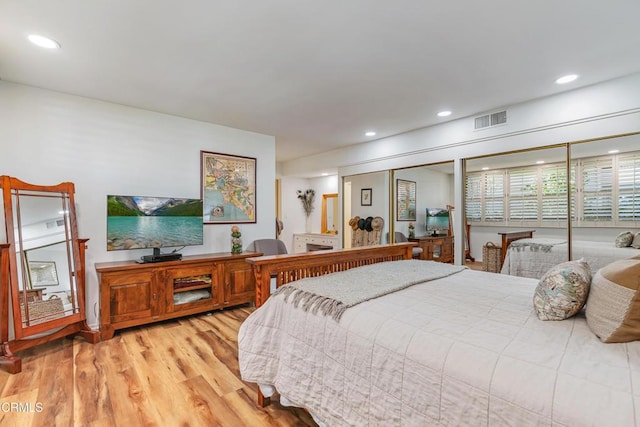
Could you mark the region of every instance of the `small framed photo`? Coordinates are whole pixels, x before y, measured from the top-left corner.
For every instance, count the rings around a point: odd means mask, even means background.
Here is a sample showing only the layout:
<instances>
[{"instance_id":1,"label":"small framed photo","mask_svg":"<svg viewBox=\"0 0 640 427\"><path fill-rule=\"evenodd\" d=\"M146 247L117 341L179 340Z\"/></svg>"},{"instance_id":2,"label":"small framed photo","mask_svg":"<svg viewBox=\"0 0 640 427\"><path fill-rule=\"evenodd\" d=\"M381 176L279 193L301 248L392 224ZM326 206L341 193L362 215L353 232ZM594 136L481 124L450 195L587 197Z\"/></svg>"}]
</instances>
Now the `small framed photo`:
<instances>
[{"instance_id":1,"label":"small framed photo","mask_svg":"<svg viewBox=\"0 0 640 427\"><path fill-rule=\"evenodd\" d=\"M370 188L363 188L365 189L361 189L361 206L372 206L372 189Z\"/></svg>"}]
</instances>

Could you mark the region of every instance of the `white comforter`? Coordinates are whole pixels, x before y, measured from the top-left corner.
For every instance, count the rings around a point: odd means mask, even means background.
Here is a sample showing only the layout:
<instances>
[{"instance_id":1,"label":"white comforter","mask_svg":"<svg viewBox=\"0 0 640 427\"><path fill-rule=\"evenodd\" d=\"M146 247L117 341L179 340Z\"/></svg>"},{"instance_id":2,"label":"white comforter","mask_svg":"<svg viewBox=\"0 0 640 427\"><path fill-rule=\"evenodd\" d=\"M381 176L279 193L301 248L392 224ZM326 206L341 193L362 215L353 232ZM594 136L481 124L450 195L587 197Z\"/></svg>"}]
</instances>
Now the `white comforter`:
<instances>
[{"instance_id":1,"label":"white comforter","mask_svg":"<svg viewBox=\"0 0 640 427\"><path fill-rule=\"evenodd\" d=\"M332 319L293 308L280 296L271 298L242 324L239 333L239 358L242 377L246 381L271 385L297 406L307 408L320 423L329 426L355 425L406 426L462 425L467 426L586 426L632 426L640 424L640 342L625 344L603 344L589 330L582 315L562 322L539 321L531 306L536 280L467 270L452 276L411 287L348 309L339 323Z\"/></svg>"},{"instance_id":2,"label":"white comforter","mask_svg":"<svg viewBox=\"0 0 640 427\"><path fill-rule=\"evenodd\" d=\"M550 239L534 239L520 239L513 243L533 242L552 243L551 250L547 252L540 250L531 250L527 247L521 248L509 247L501 270L503 274L540 279L551 267L568 260L568 247L566 241ZM640 255L640 250L631 247L617 248L613 243L586 241L572 241L572 259L576 260L582 258L586 260L594 274L600 268L616 260L628 258Z\"/></svg>"}]
</instances>

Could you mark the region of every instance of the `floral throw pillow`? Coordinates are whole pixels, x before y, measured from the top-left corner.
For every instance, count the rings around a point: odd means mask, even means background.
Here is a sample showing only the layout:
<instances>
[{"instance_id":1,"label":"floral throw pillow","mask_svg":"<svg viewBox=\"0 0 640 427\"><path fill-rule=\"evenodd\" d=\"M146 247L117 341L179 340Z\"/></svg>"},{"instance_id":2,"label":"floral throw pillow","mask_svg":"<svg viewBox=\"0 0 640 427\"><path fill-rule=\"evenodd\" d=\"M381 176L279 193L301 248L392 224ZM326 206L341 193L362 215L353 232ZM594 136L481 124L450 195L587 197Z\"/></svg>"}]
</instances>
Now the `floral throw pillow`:
<instances>
[{"instance_id":1,"label":"floral throw pillow","mask_svg":"<svg viewBox=\"0 0 640 427\"><path fill-rule=\"evenodd\" d=\"M631 232L622 232L616 237L615 242L615 246L620 248L625 247L629 247L632 243L634 239L634 234Z\"/></svg>"},{"instance_id":2,"label":"floral throw pillow","mask_svg":"<svg viewBox=\"0 0 640 427\"><path fill-rule=\"evenodd\" d=\"M636 233L631 244L632 247L638 249L640 249L640 232L639 232L637 233Z\"/></svg>"},{"instance_id":3,"label":"floral throw pillow","mask_svg":"<svg viewBox=\"0 0 640 427\"><path fill-rule=\"evenodd\" d=\"M589 265L583 259L576 261L570 261L554 266L544 274L535 290L533 301L537 316L541 320L564 320L577 314L585 305L589 292L592 276Z\"/></svg>"}]
</instances>

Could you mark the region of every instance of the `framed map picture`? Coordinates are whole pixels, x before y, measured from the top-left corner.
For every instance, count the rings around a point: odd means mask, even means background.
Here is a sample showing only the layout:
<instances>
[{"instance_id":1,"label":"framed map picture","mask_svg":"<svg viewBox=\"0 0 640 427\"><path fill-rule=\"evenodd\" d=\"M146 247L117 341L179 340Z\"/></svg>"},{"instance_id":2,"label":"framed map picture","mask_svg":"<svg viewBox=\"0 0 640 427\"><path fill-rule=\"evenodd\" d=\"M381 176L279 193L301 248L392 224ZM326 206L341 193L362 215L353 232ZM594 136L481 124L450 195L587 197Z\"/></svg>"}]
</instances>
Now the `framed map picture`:
<instances>
[{"instance_id":1,"label":"framed map picture","mask_svg":"<svg viewBox=\"0 0 640 427\"><path fill-rule=\"evenodd\" d=\"M237 156L213 152L201 151L201 196L203 200L203 223L208 224L231 223L256 223L256 158Z\"/></svg>"},{"instance_id":2,"label":"framed map picture","mask_svg":"<svg viewBox=\"0 0 640 427\"><path fill-rule=\"evenodd\" d=\"M416 182L398 179L396 181L396 197L397 215L396 220L401 221L416 221Z\"/></svg>"}]
</instances>

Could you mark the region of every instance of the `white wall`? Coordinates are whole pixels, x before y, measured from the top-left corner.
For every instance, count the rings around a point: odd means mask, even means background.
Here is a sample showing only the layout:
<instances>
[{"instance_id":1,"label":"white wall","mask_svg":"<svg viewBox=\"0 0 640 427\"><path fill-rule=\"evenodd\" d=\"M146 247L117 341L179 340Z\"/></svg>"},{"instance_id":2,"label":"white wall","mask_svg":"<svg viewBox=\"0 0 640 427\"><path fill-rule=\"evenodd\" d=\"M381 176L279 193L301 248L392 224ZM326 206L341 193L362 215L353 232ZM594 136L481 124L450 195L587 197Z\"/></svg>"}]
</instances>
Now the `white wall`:
<instances>
[{"instance_id":1,"label":"white wall","mask_svg":"<svg viewBox=\"0 0 640 427\"><path fill-rule=\"evenodd\" d=\"M75 182L79 236L89 238L87 254L87 313L89 325L97 327L98 286L94 263L99 262L136 259L151 252L146 250L106 252L106 194L115 194L200 198L200 150L211 151L257 158L257 224L240 224L245 248L255 238L273 237L275 220L275 141L274 137L59 93L0 81L0 174L14 176L29 183L49 185L67 181ZM205 226L204 245L184 248L181 252L186 255L230 251L230 224ZM0 241L7 241L1 228Z\"/></svg>"}]
</instances>

